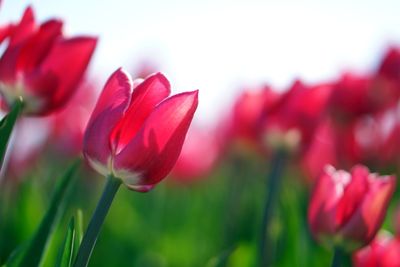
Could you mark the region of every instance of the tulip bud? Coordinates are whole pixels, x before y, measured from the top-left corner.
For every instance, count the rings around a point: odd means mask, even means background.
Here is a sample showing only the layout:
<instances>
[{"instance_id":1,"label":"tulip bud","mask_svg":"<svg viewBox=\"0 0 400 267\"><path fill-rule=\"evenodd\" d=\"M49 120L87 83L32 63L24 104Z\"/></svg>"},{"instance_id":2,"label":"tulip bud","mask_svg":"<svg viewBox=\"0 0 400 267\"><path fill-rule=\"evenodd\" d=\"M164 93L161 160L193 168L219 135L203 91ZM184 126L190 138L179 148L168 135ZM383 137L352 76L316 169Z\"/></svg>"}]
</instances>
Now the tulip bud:
<instances>
[{"instance_id":1,"label":"tulip bud","mask_svg":"<svg viewBox=\"0 0 400 267\"><path fill-rule=\"evenodd\" d=\"M141 82L138 79L135 88L131 77L119 68L108 80L92 114L85 132L83 146L83 153L88 162L95 170L104 175L110 174L122 180L124 184L133 190L144 192L150 190L168 174L173 167L181 151L184 140L198 104L198 91L181 93L168 98L170 94L170 85L165 76L159 73L150 76Z\"/></svg>"},{"instance_id":2,"label":"tulip bud","mask_svg":"<svg viewBox=\"0 0 400 267\"><path fill-rule=\"evenodd\" d=\"M350 251L365 245L371 241L382 224L390 200L395 188L395 176L380 176L370 173L366 167L357 164L351 171L351 173L341 170L336 170L331 166L327 166L322 174L317 181L309 205L308 219L311 230L314 236L320 241L333 246L339 246Z\"/></svg>"}]
</instances>

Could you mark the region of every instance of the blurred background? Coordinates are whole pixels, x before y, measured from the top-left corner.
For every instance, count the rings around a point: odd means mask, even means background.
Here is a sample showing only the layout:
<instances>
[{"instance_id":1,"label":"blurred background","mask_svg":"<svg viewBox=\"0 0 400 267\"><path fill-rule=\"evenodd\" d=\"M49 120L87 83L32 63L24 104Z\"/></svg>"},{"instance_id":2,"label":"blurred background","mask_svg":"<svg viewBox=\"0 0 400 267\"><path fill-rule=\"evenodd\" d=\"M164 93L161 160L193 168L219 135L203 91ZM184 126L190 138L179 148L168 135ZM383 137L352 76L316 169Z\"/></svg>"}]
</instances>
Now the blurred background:
<instances>
[{"instance_id":1,"label":"blurred background","mask_svg":"<svg viewBox=\"0 0 400 267\"><path fill-rule=\"evenodd\" d=\"M345 0L329 1L308 0L296 1L285 0L281 1L183 1L173 0L168 2L155 0L141 1L117 0L113 1L97 0L77 1L28 0L6 1L2 5L0 16L0 23L18 20L27 5L32 4L35 8L39 22L54 16L64 18L66 32L72 34L90 34L99 36L100 40L92 66L92 73L96 73L101 85L112 72L120 66L133 70L140 68L140 64L147 64L155 70L164 72L170 80L174 92L201 89L199 110L196 115L197 119L203 122L212 121L219 112L226 110L242 87L268 83L278 90L286 87L296 78L301 78L308 82L316 82L337 77L339 70L350 69L362 72L375 66L378 56L388 45L400 42L400 18L397 12L400 8L400 2L395 0L369 1L358 0L349 2Z\"/></svg>"},{"instance_id":2,"label":"blurred background","mask_svg":"<svg viewBox=\"0 0 400 267\"><path fill-rule=\"evenodd\" d=\"M135 77L142 77L157 70L165 73L171 83L173 93L200 89L199 107L180 158L171 176L147 194L141 194L121 188L112 206L99 238L90 266L188 267L255 266L263 206L266 193L266 174L271 166L271 153L276 147L266 149L254 133L255 124L261 124L261 133L275 134L269 122L282 123L278 138L289 139L291 127L306 135L287 165L279 198L279 206L268 230L276 246L271 253L277 266L329 266L331 251L313 241L307 226L307 206L313 180L325 161L317 155L337 154L346 163L337 167L347 168L357 163L364 163L374 171L400 174L400 124L399 99L387 94L388 106L373 105L382 88L393 87L397 98L400 91L399 64L399 49L386 55L387 47L400 45L400 1L287 1L183 1L73 0L65 1L43 0L3 0L0 9L0 24L19 20L26 6L33 5L39 23L53 17L63 18L66 33L72 35L94 35L99 37L99 43L86 78L64 111L43 119L23 117L17 126L0 182L5 181L6 186L0 188L0 266L16 247L32 235L46 210L50 193L69 161L81 155L82 134L99 91L111 73L121 66ZM84 165L80 170L67 211L52 240L42 266L53 266L69 219L81 208L85 226L91 216L105 180ZM331 105L339 109L345 106L344 114L330 110L320 119L318 107L326 105L321 88L327 80L338 95ZM384 229L394 232L394 213L400 196L397 192L384 224ZM281 103L265 128L262 113L276 102ZM387 69L377 70L387 60L391 72L387 76ZM360 96L365 97L367 103L357 110ZM384 160L380 153L384 144L388 152ZM381 134L382 124L391 129ZM296 92L292 94L280 94L285 90ZM305 85L293 82L299 78ZM345 71L352 75L341 77ZM348 97L349 90L356 93ZM2 43L0 53L6 47Z\"/></svg>"}]
</instances>

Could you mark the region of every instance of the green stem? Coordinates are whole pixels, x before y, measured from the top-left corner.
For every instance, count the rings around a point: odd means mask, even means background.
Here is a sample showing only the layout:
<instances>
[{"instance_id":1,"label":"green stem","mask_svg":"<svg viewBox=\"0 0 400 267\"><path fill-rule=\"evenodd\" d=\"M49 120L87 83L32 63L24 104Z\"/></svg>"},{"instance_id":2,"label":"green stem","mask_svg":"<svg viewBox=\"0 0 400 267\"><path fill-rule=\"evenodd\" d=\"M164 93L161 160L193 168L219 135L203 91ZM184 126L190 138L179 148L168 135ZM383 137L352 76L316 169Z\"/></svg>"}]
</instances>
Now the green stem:
<instances>
[{"instance_id":1,"label":"green stem","mask_svg":"<svg viewBox=\"0 0 400 267\"><path fill-rule=\"evenodd\" d=\"M109 175L107 182L100 200L97 205L96 209L92 217L82 241L81 245L78 252L74 265L74 267L85 267L87 266L92 252L95 245L102 225L110 207L113 200L121 184L121 180L114 177L113 175Z\"/></svg>"},{"instance_id":2,"label":"green stem","mask_svg":"<svg viewBox=\"0 0 400 267\"><path fill-rule=\"evenodd\" d=\"M1 170L3 163L8 144L12 131L15 125L17 119L21 113L23 108L23 102L21 98L18 98L13 104L10 111L0 122L0 170Z\"/></svg>"},{"instance_id":3,"label":"green stem","mask_svg":"<svg viewBox=\"0 0 400 267\"><path fill-rule=\"evenodd\" d=\"M282 179L285 163L286 165L287 152L281 149L274 152L272 159L270 172L268 176L267 187L267 193L265 203L264 210L261 227L260 241L259 246L259 267L265 267L271 265L271 260L274 249L274 246L270 235L267 230L271 223L276 207L278 203L278 197L281 190ZM269 252L265 251L268 246Z\"/></svg>"},{"instance_id":4,"label":"green stem","mask_svg":"<svg viewBox=\"0 0 400 267\"><path fill-rule=\"evenodd\" d=\"M334 252L334 254L332 262L331 267L339 267L344 266L343 264L345 256L346 256L344 251L341 249L337 247L335 247Z\"/></svg>"}]
</instances>

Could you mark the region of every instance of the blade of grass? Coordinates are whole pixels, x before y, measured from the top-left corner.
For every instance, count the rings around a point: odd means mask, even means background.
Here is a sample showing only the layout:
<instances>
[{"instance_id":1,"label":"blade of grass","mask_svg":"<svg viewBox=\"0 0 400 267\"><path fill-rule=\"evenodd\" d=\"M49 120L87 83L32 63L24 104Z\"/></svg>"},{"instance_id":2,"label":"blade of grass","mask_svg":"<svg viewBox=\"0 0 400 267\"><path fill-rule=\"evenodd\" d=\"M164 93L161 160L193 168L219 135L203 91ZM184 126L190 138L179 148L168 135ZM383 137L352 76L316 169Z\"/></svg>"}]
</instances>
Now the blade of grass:
<instances>
[{"instance_id":1,"label":"blade of grass","mask_svg":"<svg viewBox=\"0 0 400 267\"><path fill-rule=\"evenodd\" d=\"M69 225L67 231L62 249L60 252L57 264L56 266L59 267L70 267L72 263L72 258L74 250L75 232L75 222L74 217L72 217L69 223Z\"/></svg>"},{"instance_id":2,"label":"blade of grass","mask_svg":"<svg viewBox=\"0 0 400 267\"><path fill-rule=\"evenodd\" d=\"M50 202L50 205L38 229L33 237L28 244L26 248L23 252L23 258L15 265L7 265L7 267L19 266L24 267L28 266L32 267L39 266L41 260L55 227L64 213L66 208L66 203L65 199L69 188L74 180L75 173L79 165L79 161L77 159L67 170L57 185Z\"/></svg>"},{"instance_id":3,"label":"blade of grass","mask_svg":"<svg viewBox=\"0 0 400 267\"><path fill-rule=\"evenodd\" d=\"M74 243L75 248L79 248L82 241L83 236L84 232L83 223L83 213L81 209L78 209L76 213L76 217L75 234L75 239ZM76 257L78 249L74 249L74 258Z\"/></svg>"}]
</instances>

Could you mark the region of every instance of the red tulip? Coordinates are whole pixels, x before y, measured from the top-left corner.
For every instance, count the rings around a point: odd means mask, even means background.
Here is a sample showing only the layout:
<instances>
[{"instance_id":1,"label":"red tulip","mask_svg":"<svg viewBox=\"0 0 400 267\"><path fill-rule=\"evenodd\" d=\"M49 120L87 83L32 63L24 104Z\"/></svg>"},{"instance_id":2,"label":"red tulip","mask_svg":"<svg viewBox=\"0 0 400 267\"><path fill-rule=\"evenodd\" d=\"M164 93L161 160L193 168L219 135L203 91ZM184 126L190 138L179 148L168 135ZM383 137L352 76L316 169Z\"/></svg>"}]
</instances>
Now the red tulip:
<instances>
[{"instance_id":1,"label":"red tulip","mask_svg":"<svg viewBox=\"0 0 400 267\"><path fill-rule=\"evenodd\" d=\"M303 150L308 147L313 138L315 131L320 124L326 113L327 102L331 92L332 86L328 84L323 84L309 87L305 85L300 81L296 81L287 92L283 94L276 105L263 114L263 126L264 124L263 136L268 138L269 144L280 139L275 137L276 135L283 136L289 132L296 132L300 147Z\"/></svg>"},{"instance_id":2,"label":"red tulip","mask_svg":"<svg viewBox=\"0 0 400 267\"><path fill-rule=\"evenodd\" d=\"M350 123L362 116L378 112L395 103L398 98L399 93L395 86L391 83L387 82L372 75L357 75L350 73L346 73L336 82L335 87L332 93L330 101L330 108L334 115L337 121L345 124Z\"/></svg>"},{"instance_id":3,"label":"red tulip","mask_svg":"<svg viewBox=\"0 0 400 267\"><path fill-rule=\"evenodd\" d=\"M355 267L396 267L400 266L400 240L398 237L394 238L389 234L385 232L380 232L377 236L371 243L370 245L358 251L354 254L353 261Z\"/></svg>"},{"instance_id":4,"label":"red tulip","mask_svg":"<svg viewBox=\"0 0 400 267\"><path fill-rule=\"evenodd\" d=\"M301 165L304 171L309 182L315 181L323 172L325 165L337 165L336 148L336 142L333 129L332 124L329 120L324 120L318 127L315 132L311 143L308 148L305 152L301 157Z\"/></svg>"},{"instance_id":5,"label":"red tulip","mask_svg":"<svg viewBox=\"0 0 400 267\"><path fill-rule=\"evenodd\" d=\"M395 188L395 176L384 176L380 177L375 174L371 174L367 168L358 164L352 169L351 173L341 170L336 170L331 166L326 167L323 174L321 175L316 183L309 205L308 219L311 230L315 237L321 241L326 241L332 245L344 247L351 250L367 244L372 240L382 223L390 200Z\"/></svg>"},{"instance_id":6,"label":"red tulip","mask_svg":"<svg viewBox=\"0 0 400 267\"><path fill-rule=\"evenodd\" d=\"M104 175L112 174L122 180L130 189L144 192L150 190L168 174L173 167L179 155L187 132L198 104L198 91L181 93L168 98L170 94L170 85L167 79L160 73L152 75L142 81L132 82L130 76L119 68L108 80L91 116L84 136L83 151L85 157L89 163L95 170Z\"/></svg>"},{"instance_id":7,"label":"red tulip","mask_svg":"<svg viewBox=\"0 0 400 267\"><path fill-rule=\"evenodd\" d=\"M97 40L91 37L83 37L65 38L62 33L62 21L55 19L51 19L40 25L36 24L32 8L28 7L19 23L10 26L6 26L0 30L0 42L8 38L8 44L0 59L0 92L10 106L17 98L22 97L25 103L24 109L25 113L36 115L47 114L61 107L70 99L86 69L95 48Z\"/></svg>"},{"instance_id":8,"label":"red tulip","mask_svg":"<svg viewBox=\"0 0 400 267\"><path fill-rule=\"evenodd\" d=\"M390 47L386 53L378 69L378 74L388 79L390 79L399 83L400 83L400 47Z\"/></svg>"},{"instance_id":9,"label":"red tulip","mask_svg":"<svg viewBox=\"0 0 400 267\"><path fill-rule=\"evenodd\" d=\"M234 105L231 116L230 127L227 134L235 141L239 141L248 144L257 150L259 145L260 123L261 115L272 107L278 100L281 95L267 86L265 86L260 89L252 91L248 90L244 91L239 97Z\"/></svg>"}]
</instances>

